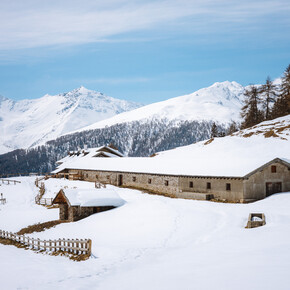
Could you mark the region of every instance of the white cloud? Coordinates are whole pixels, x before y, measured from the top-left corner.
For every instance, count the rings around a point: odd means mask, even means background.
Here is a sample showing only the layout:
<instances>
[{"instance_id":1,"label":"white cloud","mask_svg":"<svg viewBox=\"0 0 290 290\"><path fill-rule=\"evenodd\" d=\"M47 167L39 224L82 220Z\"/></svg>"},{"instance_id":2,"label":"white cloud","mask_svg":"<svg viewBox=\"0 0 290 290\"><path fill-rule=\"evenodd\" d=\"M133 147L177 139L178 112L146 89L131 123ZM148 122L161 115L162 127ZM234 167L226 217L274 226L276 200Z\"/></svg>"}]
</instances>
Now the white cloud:
<instances>
[{"instance_id":1,"label":"white cloud","mask_svg":"<svg viewBox=\"0 0 290 290\"><path fill-rule=\"evenodd\" d=\"M208 29L221 29L221 25L230 24L248 25L248 23L257 23L264 17L266 22L268 15L281 14L280 20L290 24L287 15L290 11L289 0L244 1L216 0L158 0L154 1L122 0L109 0L105 1L87 0L80 1L70 0L49 1L29 0L0 0L0 49L17 49L67 44L81 44L100 41L130 32L154 31L158 29L165 30L169 27L174 28L174 26L201 33Z\"/></svg>"}]
</instances>

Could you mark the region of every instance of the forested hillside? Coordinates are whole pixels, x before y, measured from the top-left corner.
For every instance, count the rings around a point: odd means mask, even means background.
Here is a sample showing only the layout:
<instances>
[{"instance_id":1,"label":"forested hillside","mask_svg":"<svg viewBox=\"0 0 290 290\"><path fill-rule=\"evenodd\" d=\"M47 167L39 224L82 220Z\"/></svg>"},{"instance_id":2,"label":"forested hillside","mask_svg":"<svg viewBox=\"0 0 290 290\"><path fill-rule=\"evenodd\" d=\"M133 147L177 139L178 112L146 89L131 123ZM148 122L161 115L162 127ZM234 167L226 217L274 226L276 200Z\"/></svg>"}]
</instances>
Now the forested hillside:
<instances>
[{"instance_id":1,"label":"forested hillside","mask_svg":"<svg viewBox=\"0 0 290 290\"><path fill-rule=\"evenodd\" d=\"M68 151L86 147L95 147L112 143L122 151L125 155L132 156L149 156L158 151L162 151L189 144L209 138L211 135L212 122L207 122L187 121L183 122L179 121L157 120L152 120L148 122L137 121L128 123L124 123L105 128L79 132L72 134L63 136L48 142L44 145L29 149L20 149L1 155L0 156L0 174L26 173L33 172L40 172L44 173L49 172L55 168L55 162L66 155ZM219 132L225 132L226 128L221 125L217 125Z\"/></svg>"}]
</instances>

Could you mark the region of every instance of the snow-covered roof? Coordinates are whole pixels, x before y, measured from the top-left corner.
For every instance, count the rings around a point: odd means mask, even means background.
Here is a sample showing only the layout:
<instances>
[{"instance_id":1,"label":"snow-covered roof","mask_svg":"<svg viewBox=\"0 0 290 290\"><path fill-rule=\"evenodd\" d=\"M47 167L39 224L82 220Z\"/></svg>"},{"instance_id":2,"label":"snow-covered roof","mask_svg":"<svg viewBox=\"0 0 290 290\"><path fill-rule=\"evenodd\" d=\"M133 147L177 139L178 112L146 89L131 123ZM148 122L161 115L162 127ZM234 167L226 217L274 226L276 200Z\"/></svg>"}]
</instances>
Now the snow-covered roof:
<instances>
[{"instance_id":1,"label":"snow-covered roof","mask_svg":"<svg viewBox=\"0 0 290 290\"><path fill-rule=\"evenodd\" d=\"M88 158L97 157L103 154L107 157L123 157L124 155L120 152L119 151L108 146L102 146L100 147L99 147L84 149L76 151L70 151L68 155L61 159L56 162L58 164L62 164L68 161L70 161L77 160L81 158L85 158L88 159ZM105 150L109 150L111 152L106 152Z\"/></svg>"},{"instance_id":2,"label":"snow-covered roof","mask_svg":"<svg viewBox=\"0 0 290 290\"><path fill-rule=\"evenodd\" d=\"M238 132L233 135L200 142L190 145L158 153L156 157L108 158L99 158L97 161L92 158L88 160L81 159L67 163L63 166L53 172L57 173L65 169L81 169L111 171L128 172L193 176L216 176L243 177L258 168L276 158L286 160L290 160L290 115L285 117L270 121L264 122L252 128Z\"/></svg>"},{"instance_id":3,"label":"snow-covered roof","mask_svg":"<svg viewBox=\"0 0 290 290\"><path fill-rule=\"evenodd\" d=\"M66 198L71 206L81 206L85 207L100 206L112 206L117 207L122 205L126 202L111 188L101 188L99 189L64 189L62 190Z\"/></svg>"}]
</instances>

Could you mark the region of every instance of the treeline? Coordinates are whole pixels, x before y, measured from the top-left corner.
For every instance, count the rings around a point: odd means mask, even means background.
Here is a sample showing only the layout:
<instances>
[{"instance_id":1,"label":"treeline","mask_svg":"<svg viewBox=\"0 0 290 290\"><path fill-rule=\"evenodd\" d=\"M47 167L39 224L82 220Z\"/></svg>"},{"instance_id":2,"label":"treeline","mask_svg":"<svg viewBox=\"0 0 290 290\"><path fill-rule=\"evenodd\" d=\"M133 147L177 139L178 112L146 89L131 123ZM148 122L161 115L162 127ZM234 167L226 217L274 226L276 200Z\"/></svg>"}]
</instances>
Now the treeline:
<instances>
[{"instance_id":1,"label":"treeline","mask_svg":"<svg viewBox=\"0 0 290 290\"><path fill-rule=\"evenodd\" d=\"M281 83L277 85L273 83L270 77L267 77L265 84L259 86L255 85L251 85L245 90L244 95L245 96L244 103L241 114L243 120L241 124L241 129L247 128L255 125L261 122L266 120L270 120L290 114L290 65L288 65L281 78Z\"/></svg>"},{"instance_id":2,"label":"treeline","mask_svg":"<svg viewBox=\"0 0 290 290\"><path fill-rule=\"evenodd\" d=\"M200 121L182 121L154 120L155 119L145 122L137 121L119 124L99 129L77 132L73 134L62 136L43 145L28 149L20 149L1 155L0 156L0 174L23 173L37 172L44 173L52 171L55 167L55 162L63 157L67 155L68 151L74 151L84 147L85 145L91 148L113 143L120 151L129 156L149 156L156 152L167 150L177 147L194 143L209 138L212 125L212 122ZM217 124L216 129L221 132L225 131L225 126Z\"/></svg>"}]
</instances>

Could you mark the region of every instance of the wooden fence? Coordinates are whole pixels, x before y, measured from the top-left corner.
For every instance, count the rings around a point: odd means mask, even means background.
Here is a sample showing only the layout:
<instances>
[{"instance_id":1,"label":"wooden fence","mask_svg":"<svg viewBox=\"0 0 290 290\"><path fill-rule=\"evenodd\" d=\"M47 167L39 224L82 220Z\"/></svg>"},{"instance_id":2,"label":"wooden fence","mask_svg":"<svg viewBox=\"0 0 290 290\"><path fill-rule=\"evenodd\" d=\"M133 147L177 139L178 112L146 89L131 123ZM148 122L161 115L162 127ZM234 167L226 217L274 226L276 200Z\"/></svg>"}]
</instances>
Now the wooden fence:
<instances>
[{"instance_id":1,"label":"wooden fence","mask_svg":"<svg viewBox=\"0 0 290 290\"><path fill-rule=\"evenodd\" d=\"M35 203L41 205L48 205L48 206L52 205L53 198L40 198L38 194L35 198Z\"/></svg>"},{"instance_id":2,"label":"wooden fence","mask_svg":"<svg viewBox=\"0 0 290 290\"><path fill-rule=\"evenodd\" d=\"M23 244L31 249L38 250L42 250L52 252L62 251L63 252L67 252L71 254L80 255L84 254L91 256L91 239L69 239L47 240L43 240L31 238L24 235L18 235L14 233L6 231L0 230L0 238L7 239Z\"/></svg>"},{"instance_id":3,"label":"wooden fence","mask_svg":"<svg viewBox=\"0 0 290 290\"><path fill-rule=\"evenodd\" d=\"M14 180L8 179L0 179L2 182L2 184L5 184L6 181L8 185L11 183L13 184L13 182L15 186L17 182L18 183L21 183L21 181Z\"/></svg>"},{"instance_id":4,"label":"wooden fence","mask_svg":"<svg viewBox=\"0 0 290 290\"><path fill-rule=\"evenodd\" d=\"M103 188L101 187L106 188L106 185L101 183L97 181L95 181L95 188Z\"/></svg>"},{"instance_id":5,"label":"wooden fence","mask_svg":"<svg viewBox=\"0 0 290 290\"><path fill-rule=\"evenodd\" d=\"M0 204L4 204L2 205L6 204L7 200L6 202L6 198L0 198Z\"/></svg>"},{"instance_id":6,"label":"wooden fence","mask_svg":"<svg viewBox=\"0 0 290 290\"><path fill-rule=\"evenodd\" d=\"M45 193L45 186L44 182L38 182L44 179L46 178L44 177L40 178L36 178L35 183L35 185L39 188L39 192L35 198L35 203L41 205L52 205L53 198L43 198L43 196Z\"/></svg>"},{"instance_id":7,"label":"wooden fence","mask_svg":"<svg viewBox=\"0 0 290 290\"><path fill-rule=\"evenodd\" d=\"M35 176L48 175L51 173L36 172L38 173L9 173L3 174L5 173L0 174L0 178L16 177L19 176Z\"/></svg>"}]
</instances>

